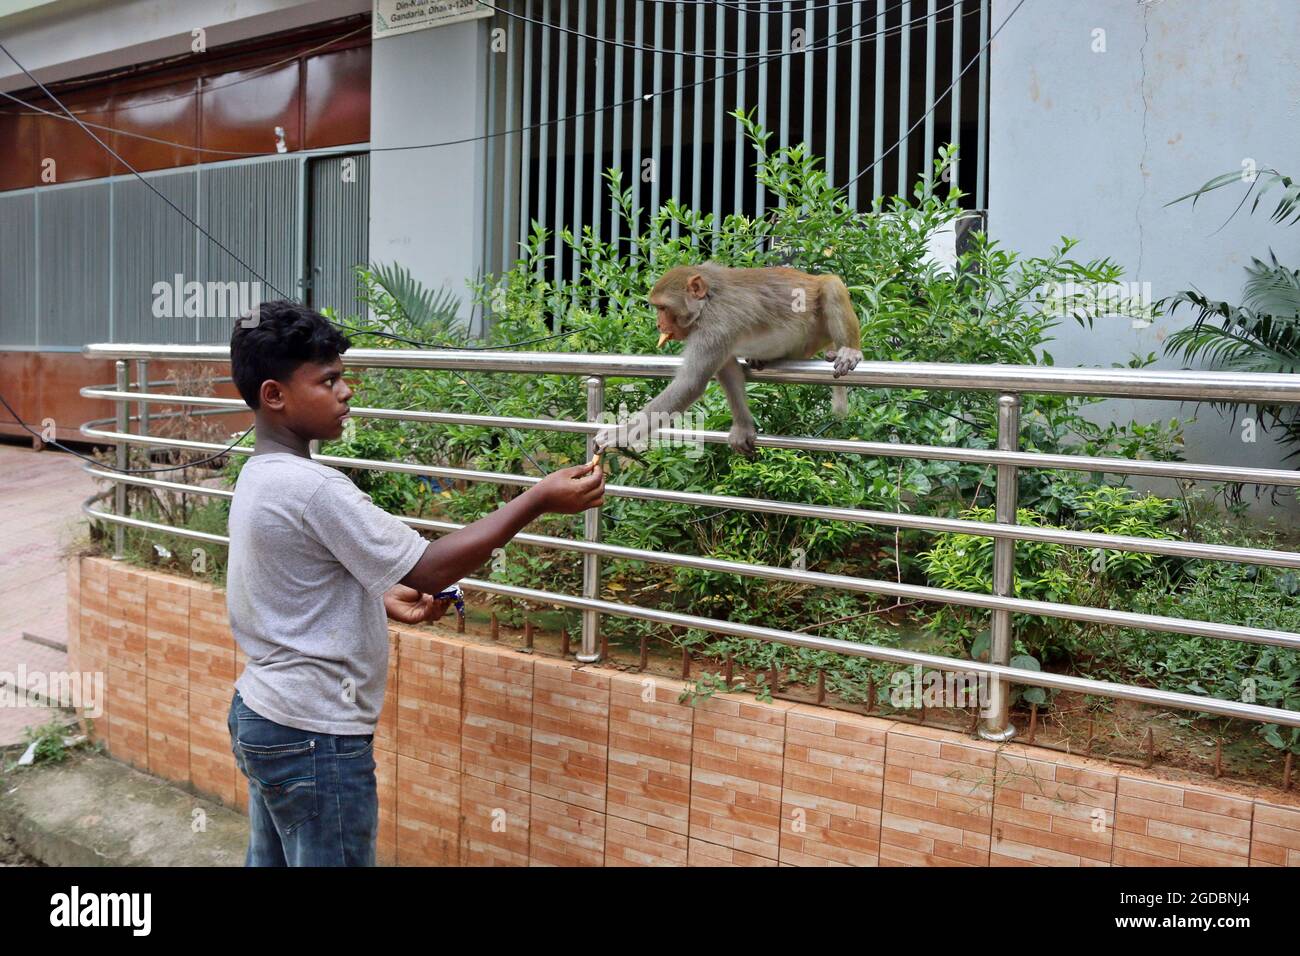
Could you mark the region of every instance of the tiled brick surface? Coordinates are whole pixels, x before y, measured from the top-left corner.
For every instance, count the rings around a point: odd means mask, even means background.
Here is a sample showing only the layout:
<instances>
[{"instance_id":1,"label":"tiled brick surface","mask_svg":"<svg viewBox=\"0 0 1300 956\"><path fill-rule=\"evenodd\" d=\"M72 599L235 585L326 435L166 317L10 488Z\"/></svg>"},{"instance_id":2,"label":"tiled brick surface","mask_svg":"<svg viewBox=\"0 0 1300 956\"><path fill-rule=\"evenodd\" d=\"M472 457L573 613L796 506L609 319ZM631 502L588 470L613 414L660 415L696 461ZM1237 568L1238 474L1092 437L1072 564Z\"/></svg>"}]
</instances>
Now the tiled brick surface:
<instances>
[{"instance_id":1,"label":"tiled brick surface","mask_svg":"<svg viewBox=\"0 0 1300 956\"><path fill-rule=\"evenodd\" d=\"M457 772L398 754L396 758L397 776L396 811L396 855L398 864L404 866L457 866L459 855L461 799L460 791L462 778Z\"/></svg>"},{"instance_id":2,"label":"tiled brick surface","mask_svg":"<svg viewBox=\"0 0 1300 956\"><path fill-rule=\"evenodd\" d=\"M397 755L393 752L376 749L374 753L376 768L376 784L379 809L379 829L376 845L376 863L381 866L392 866L397 864Z\"/></svg>"},{"instance_id":3,"label":"tiled brick surface","mask_svg":"<svg viewBox=\"0 0 1300 956\"><path fill-rule=\"evenodd\" d=\"M780 842L780 862L804 866L878 866L887 721L799 705L790 710L786 719Z\"/></svg>"},{"instance_id":4,"label":"tiled brick surface","mask_svg":"<svg viewBox=\"0 0 1300 956\"><path fill-rule=\"evenodd\" d=\"M1252 803L1249 799L1216 793L1182 784L1161 783L1120 774L1117 792L1113 863L1120 866L1248 866L1250 851Z\"/></svg>"},{"instance_id":5,"label":"tiled brick surface","mask_svg":"<svg viewBox=\"0 0 1300 956\"><path fill-rule=\"evenodd\" d=\"M1254 805L1250 866L1273 866L1300 867L1300 807L1288 807L1256 801Z\"/></svg>"},{"instance_id":6,"label":"tiled brick surface","mask_svg":"<svg viewBox=\"0 0 1300 956\"><path fill-rule=\"evenodd\" d=\"M737 849L703 841L692 838L689 842L688 857L688 865L708 867L724 866L729 867L777 867L777 860L764 855L756 855Z\"/></svg>"},{"instance_id":7,"label":"tiled brick surface","mask_svg":"<svg viewBox=\"0 0 1300 956\"><path fill-rule=\"evenodd\" d=\"M82 670L80 663L80 574L81 560L79 556L74 554L67 560L65 568L65 578L67 583L66 632L66 640L68 651L69 670L75 672Z\"/></svg>"},{"instance_id":8,"label":"tiled brick surface","mask_svg":"<svg viewBox=\"0 0 1300 956\"><path fill-rule=\"evenodd\" d=\"M82 558L80 564L81 606L78 614L79 652L78 672L99 674L104 690L100 704L101 713L97 719L82 712L82 728L111 749L110 727L107 717L112 701L107 691L108 645L107 593L108 583L108 561L96 558Z\"/></svg>"},{"instance_id":9,"label":"tiled brick surface","mask_svg":"<svg viewBox=\"0 0 1300 956\"><path fill-rule=\"evenodd\" d=\"M981 866L989 863L994 781L994 750L970 741L956 733L895 723L888 733L881 827L880 865L885 866Z\"/></svg>"},{"instance_id":10,"label":"tiled brick surface","mask_svg":"<svg viewBox=\"0 0 1300 956\"><path fill-rule=\"evenodd\" d=\"M235 805L236 786L243 789L248 781L236 766L227 721L233 691L222 698L191 691L189 698L190 718L190 771L192 784L199 791L217 798L228 805Z\"/></svg>"},{"instance_id":11,"label":"tiled brick surface","mask_svg":"<svg viewBox=\"0 0 1300 956\"><path fill-rule=\"evenodd\" d=\"M464 643L431 638L428 634L411 629L397 628L398 646L397 706L394 714L397 753L435 765L459 773L461 760L461 692Z\"/></svg>"},{"instance_id":12,"label":"tiled brick surface","mask_svg":"<svg viewBox=\"0 0 1300 956\"><path fill-rule=\"evenodd\" d=\"M531 745L533 710L533 657L490 647L467 646L464 651L463 708L461 735L461 770L465 775L502 784L527 794L531 781Z\"/></svg>"},{"instance_id":13,"label":"tiled brick surface","mask_svg":"<svg viewBox=\"0 0 1300 956\"><path fill-rule=\"evenodd\" d=\"M769 860L774 866L778 858L783 754L786 714L792 705L778 703L767 706L737 695L719 694L697 702L695 709L691 771L690 828L692 863L697 852L695 843L702 842L739 851L733 860L748 855Z\"/></svg>"},{"instance_id":14,"label":"tiled brick surface","mask_svg":"<svg viewBox=\"0 0 1300 956\"><path fill-rule=\"evenodd\" d=\"M146 589L146 607L147 673L150 678L188 689L189 683L189 646L190 594L192 589L188 582L158 574L148 574Z\"/></svg>"},{"instance_id":15,"label":"tiled brick surface","mask_svg":"<svg viewBox=\"0 0 1300 956\"><path fill-rule=\"evenodd\" d=\"M610 701L607 814L647 826L651 843L660 843L653 831L686 836L689 823L692 744L694 709L677 701L684 685L678 681L618 674L610 680ZM685 863L686 841L668 843L669 849L680 849ZM624 828L620 833L633 832Z\"/></svg>"},{"instance_id":16,"label":"tiled brick surface","mask_svg":"<svg viewBox=\"0 0 1300 956\"><path fill-rule=\"evenodd\" d=\"M604 866L605 826L605 813L552 799L535 792L530 795L529 840L529 863L533 866Z\"/></svg>"},{"instance_id":17,"label":"tiled brick surface","mask_svg":"<svg viewBox=\"0 0 1300 956\"><path fill-rule=\"evenodd\" d=\"M606 777L609 730L610 675L597 669L577 669L567 661L536 658L533 675L533 711L531 757L531 793L604 814L606 800Z\"/></svg>"},{"instance_id":18,"label":"tiled brick surface","mask_svg":"<svg viewBox=\"0 0 1300 956\"><path fill-rule=\"evenodd\" d=\"M397 728L399 689L398 684L399 660L399 637L396 631L390 628L389 633L388 664L386 676L384 700L374 735L374 748L376 752L397 753Z\"/></svg>"},{"instance_id":19,"label":"tiled brick surface","mask_svg":"<svg viewBox=\"0 0 1300 956\"><path fill-rule=\"evenodd\" d=\"M147 677L148 769L150 773L181 783L190 783L189 702L187 689Z\"/></svg>"},{"instance_id":20,"label":"tiled brick surface","mask_svg":"<svg viewBox=\"0 0 1300 956\"><path fill-rule=\"evenodd\" d=\"M109 567L108 584L108 640L110 665L144 675L146 667L146 577L135 569L119 562Z\"/></svg>"},{"instance_id":21,"label":"tiled brick surface","mask_svg":"<svg viewBox=\"0 0 1300 956\"><path fill-rule=\"evenodd\" d=\"M190 644L189 657L189 681L191 692L229 700L233 692L235 677L235 644L229 625L225 592L195 584L191 592Z\"/></svg>"},{"instance_id":22,"label":"tiled brick surface","mask_svg":"<svg viewBox=\"0 0 1300 956\"><path fill-rule=\"evenodd\" d=\"M1049 761L1023 753L1030 748L1017 748L1017 752L999 751L993 811L993 839L990 862L994 866L1038 865L1043 866L1110 866L1112 851L1117 774L1093 767L1064 763L1072 758L1057 754Z\"/></svg>"},{"instance_id":23,"label":"tiled brick surface","mask_svg":"<svg viewBox=\"0 0 1300 956\"><path fill-rule=\"evenodd\" d=\"M143 672L109 663L104 693L113 700L108 715L109 737L112 742L112 752L117 758L143 770L148 770L148 727L146 678Z\"/></svg>"},{"instance_id":24,"label":"tiled brick surface","mask_svg":"<svg viewBox=\"0 0 1300 956\"><path fill-rule=\"evenodd\" d=\"M530 794L522 790L466 774L461 777L461 866L525 866L529 865Z\"/></svg>"},{"instance_id":25,"label":"tiled brick surface","mask_svg":"<svg viewBox=\"0 0 1300 956\"><path fill-rule=\"evenodd\" d=\"M621 819L611 813L606 819L605 866L688 866L688 839L684 834L662 829L632 820Z\"/></svg>"}]
</instances>

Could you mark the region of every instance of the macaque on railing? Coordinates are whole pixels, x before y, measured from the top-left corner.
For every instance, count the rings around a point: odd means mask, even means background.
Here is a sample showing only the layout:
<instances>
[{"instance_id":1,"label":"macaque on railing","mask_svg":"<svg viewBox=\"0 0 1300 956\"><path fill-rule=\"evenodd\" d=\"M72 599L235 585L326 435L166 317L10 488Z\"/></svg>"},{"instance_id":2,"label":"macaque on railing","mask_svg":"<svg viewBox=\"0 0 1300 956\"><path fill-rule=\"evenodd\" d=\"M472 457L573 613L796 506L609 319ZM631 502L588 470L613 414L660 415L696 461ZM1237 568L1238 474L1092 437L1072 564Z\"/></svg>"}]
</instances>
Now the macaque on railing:
<instances>
[{"instance_id":1,"label":"macaque on railing","mask_svg":"<svg viewBox=\"0 0 1300 956\"><path fill-rule=\"evenodd\" d=\"M737 359L744 356L751 368L759 369L765 361L810 358L828 345L835 347L824 356L832 362L836 379L854 369L862 358L859 323L845 284L836 275L814 275L788 267L732 268L709 262L698 265L672 267L657 281L648 300L658 310L659 347L671 340L685 340L682 365L668 387L626 423L599 431L594 443L597 450L624 444L636 447L648 441L660 422L689 408L703 393L710 379L715 376L724 389L734 420L727 441L734 451L752 457L757 431L745 397L745 374ZM847 395L844 386L832 387L832 408L839 417L847 413Z\"/></svg>"}]
</instances>

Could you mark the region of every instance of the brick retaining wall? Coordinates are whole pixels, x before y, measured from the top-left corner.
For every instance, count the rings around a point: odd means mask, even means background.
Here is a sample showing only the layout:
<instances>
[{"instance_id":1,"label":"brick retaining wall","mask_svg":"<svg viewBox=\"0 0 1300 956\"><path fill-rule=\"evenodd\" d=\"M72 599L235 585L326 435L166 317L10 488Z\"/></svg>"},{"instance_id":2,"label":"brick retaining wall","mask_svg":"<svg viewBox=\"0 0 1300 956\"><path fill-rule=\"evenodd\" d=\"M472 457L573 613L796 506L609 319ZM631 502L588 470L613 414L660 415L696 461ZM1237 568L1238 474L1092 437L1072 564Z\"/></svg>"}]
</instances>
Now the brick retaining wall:
<instances>
[{"instance_id":1,"label":"brick retaining wall","mask_svg":"<svg viewBox=\"0 0 1300 956\"><path fill-rule=\"evenodd\" d=\"M1087 866L1300 866L1300 798L1277 790L1226 785L1161 770L1144 771L1014 743L997 745L950 731L804 705L725 694L684 706L679 681L560 660L417 628L391 626L388 692L374 743L380 804L379 862L398 865ZM73 669L105 673L104 715L92 728L115 758L246 811L246 783L233 761L226 722L233 682L245 662L228 628L224 593L204 584L86 555L69 569L69 651Z\"/></svg>"}]
</instances>

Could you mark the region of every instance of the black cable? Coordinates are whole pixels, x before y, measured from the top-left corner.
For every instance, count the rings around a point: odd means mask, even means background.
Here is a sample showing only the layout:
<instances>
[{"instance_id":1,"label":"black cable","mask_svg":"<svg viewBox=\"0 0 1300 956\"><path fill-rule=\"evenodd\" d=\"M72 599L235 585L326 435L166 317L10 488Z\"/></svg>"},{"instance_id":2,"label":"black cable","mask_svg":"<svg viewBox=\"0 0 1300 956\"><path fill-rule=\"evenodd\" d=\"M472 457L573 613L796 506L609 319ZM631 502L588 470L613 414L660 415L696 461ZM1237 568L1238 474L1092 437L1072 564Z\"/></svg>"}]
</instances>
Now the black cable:
<instances>
[{"instance_id":1,"label":"black cable","mask_svg":"<svg viewBox=\"0 0 1300 956\"><path fill-rule=\"evenodd\" d=\"M751 63L687 83L632 96L610 104L527 125L484 134L443 141L399 146L369 147L370 153L435 148L456 145L463 145L515 134L530 132L613 110L727 79L785 57L810 52L811 51L787 51L762 58L758 63ZM903 27L897 26L876 33L865 33L820 49L845 47L902 32ZM839 28L830 35L838 36L863 25L859 23ZM978 7L974 7L962 14L963 18L980 12ZM901 143L900 139L885 155ZM949 18L941 21L946 23L956 18Z\"/></svg>"},{"instance_id":2,"label":"black cable","mask_svg":"<svg viewBox=\"0 0 1300 956\"><path fill-rule=\"evenodd\" d=\"M582 39L630 50L638 53L674 57L689 57L695 59L718 59L741 60L757 57L766 58L796 54L804 54L825 51L836 45L828 40L825 46L809 45L800 50L743 52L727 51L704 52L674 50L651 47L595 35L509 11L481 0L477 4L510 18L553 31L568 34ZM941 10L937 9L932 13L927 13L888 29L900 29L936 17ZM862 24L860 20L829 35L835 36ZM807 14L808 10L783 10L779 12L793 16L800 13ZM892 12L911 0L899 0L898 4L882 12ZM957 0L953 0L944 10L953 9Z\"/></svg>"},{"instance_id":3,"label":"black cable","mask_svg":"<svg viewBox=\"0 0 1300 956\"><path fill-rule=\"evenodd\" d=\"M202 235L225 252L240 265L283 298L293 301L298 301L287 295L271 282L261 275L218 240L207 232L192 219L188 215L148 182L137 170L124 160L110 147L101 140L89 129L87 125L73 115L64 104L60 101L15 58L0 41L0 51L10 58L19 68L44 94L50 100L57 105L93 139L153 192L179 214ZM851 185L880 163L901 144L904 139L918 128L921 124L934 110L942 99L948 95L964 75L987 50L991 43L1023 5L1026 0L1021 0L993 32L975 55L958 74L950 85L936 98L934 103L906 133L870 165L848 180L845 185ZM731 71L678 87L662 90L637 97L633 97L618 104L614 104L564 118L569 119L595 112L600 112L643 99L647 99L653 96L659 96L711 82L739 73L751 68L747 66ZM443 347L462 350L489 350L493 348L489 346L473 347L438 346L432 343L422 343L391 333L374 330L358 330L352 329L360 334L371 334L422 347ZM382 147L370 151L392 151L419 148L427 148L445 145L450 145L490 138L499 135L503 135L507 132L518 132L522 130L518 129L511 131L505 131L482 136L440 143L418 145L399 147ZM497 348L508 348L540 341L545 341L574 334L573 331L510 345L494 347ZM462 374L461 381L468 385L492 408L492 403L483 392L471 383ZM545 472L532 457L520 442L516 441L521 451L540 471ZM14 416L16 421L39 438L39 434L33 431L16 416L12 409L5 400L5 405ZM847 28L835 31L833 35L837 36L848 30L855 30L861 23L851 23ZM789 55L794 51L787 51L782 53L766 57L763 62ZM874 35L867 35L847 41L851 43L860 42L865 39L869 39ZM540 124L535 124L534 128L563 121L561 118ZM351 328L334 321L335 326L346 329ZM492 9L505 13L509 16L518 16L493 7ZM202 461L208 461L227 452L223 452ZM50 442L56 446L72 451L61 444ZM811 48L797 52L813 52ZM174 468L166 469L149 469L152 470L177 470ZM928 14L924 17L918 19L928 19L932 15ZM950 9L956 3L955 2L945 9ZM601 38L589 37L589 39L600 40ZM491 8L491 4L482 4ZM227 450L234 447L233 443ZM551 26L543 23L542 26ZM974 7L971 12L976 12ZM243 435L235 443L242 439Z\"/></svg>"},{"instance_id":4,"label":"black cable","mask_svg":"<svg viewBox=\"0 0 1300 956\"><path fill-rule=\"evenodd\" d=\"M530 132L634 105L641 102L689 90L735 76L784 57L848 46L897 34L914 24L929 18L928 14L905 23L893 26L882 31L866 33L820 47L778 52L762 57L759 63L746 65L674 87L668 87L634 96L606 105L527 125L484 134L443 141L398 146L368 147L367 153L437 148L455 145L463 145L488 140L494 138ZM143 139L182 149L225 153L233 151L214 150L162 140L104 125L91 123L85 125L131 137ZM72 118L71 111L64 107L64 111L69 116L62 116L46 111L6 93L0 92L1 95L46 114L62 120ZM837 37L854 30L868 22L864 20L857 23L851 23L832 32L828 36ZM936 11L937 22L946 23L955 21L956 16L945 18L939 15L955 7L955 0L948 5ZM277 153L267 152L263 153L239 153L245 156L273 156ZM973 7L960 16L967 17L979 12L979 8ZM900 144L901 140L883 154L887 155ZM689 55L665 52L668 56ZM710 54L699 54L707 59ZM597 41L602 38L588 37ZM890 11L898 8L891 6ZM19 114L0 114L5 115L23 115ZM916 129L914 125L909 133Z\"/></svg>"},{"instance_id":5,"label":"black cable","mask_svg":"<svg viewBox=\"0 0 1300 956\"><path fill-rule=\"evenodd\" d=\"M271 153L239 151L234 151L208 148L170 141L101 124L86 122L86 126L128 137L191 151L243 157L275 155ZM27 102L7 92L0 91L0 96L27 107L34 111L29 115L45 115L63 121L68 121L71 117L62 115ZM25 115L23 114L0 113L0 115Z\"/></svg>"},{"instance_id":6,"label":"black cable","mask_svg":"<svg viewBox=\"0 0 1300 956\"><path fill-rule=\"evenodd\" d=\"M38 86L47 98L54 103L103 148L169 206L178 213L203 236L224 251L249 272L284 299L297 302L250 266L209 233L158 190L116 152L91 131L88 126L69 112L66 106L24 67L0 41L0 51L10 58L21 71ZM430 343L419 343L395 334L381 331L371 331L367 333L425 347L438 347ZM525 457L545 476L546 472L511 431L507 431ZM177 470L191 465L153 469L121 469L109 465L112 470L124 473L132 473ZM462 375L461 380L477 393L492 411L496 412L490 400L481 390ZM227 453L255 426L251 427L223 451L190 465L210 461ZM23 422L7 401L3 403L19 424L39 439L40 435ZM57 442L48 442L53 446L72 453L86 460L102 464ZM534 340L522 344L575 334L576 330ZM463 347L467 350L479 350L487 347ZM335 326L348 328L340 323L333 322Z\"/></svg>"},{"instance_id":7,"label":"black cable","mask_svg":"<svg viewBox=\"0 0 1300 956\"><path fill-rule=\"evenodd\" d=\"M226 89L257 78L276 68L318 52L336 43L371 29L372 25L368 23L360 27L332 38L314 47L308 48L283 59L251 69L246 75L227 83L205 87L202 92L210 93ZM193 96L193 91L122 106L113 106L114 112L121 112L175 101ZM96 110L86 108L70 112L81 114L96 112ZM0 115L36 115L17 112L0 111ZM174 66L174 60L155 69L167 69ZM106 82L116 77L102 78L101 82ZM33 109L40 109L32 104L23 103Z\"/></svg>"},{"instance_id":8,"label":"black cable","mask_svg":"<svg viewBox=\"0 0 1300 956\"><path fill-rule=\"evenodd\" d=\"M57 98L13 56L1 41L0 49L42 92L45 96L71 118L89 136L128 170L142 183L214 244L250 273L256 276L284 299L290 298L271 282L262 277L250 266L218 240L207 233L182 209L169 199L114 150L106 144L84 123L70 113L65 105Z\"/></svg>"},{"instance_id":9,"label":"black cable","mask_svg":"<svg viewBox=\"0 0 1300 956\"><path fill-rule=\"evenodd\" d=\"M122 469L80 452L55 440L48 440L21 419L16 411L0 392L0 402L9 412L17 424L43 443L62 450L99 467L125 474L133 474L150 473L180 470L209 462L226 455L244 439L253 429L253 424L221 451L206 458L179 465L144 469Z\"/></svg>"},{"instance_id":10,"label":"black cable","mask_svg":"<svg viewBox=\"0 0 1300 956\"><path fill-rule=\"evenodd\" d=\"M795 7L787 6L788 0L770 0L771 3L779 5L775 9L761 10L745 6L743 2L729 3L724 0L641 0L641 2L656 5L683 5L689 7L721 7L749 15L762 16L790 13L804 13L852 6L856 4L869 2L869 0L831 0L819 5ZM889 7L885 12L890 12L898 7ZM761 0L750 0L752 4ZM911 0L901 0L901 2L911 2Z\"/></svg>"},{"instance_id":11,"label":"black cable","mask_svg":"<svg viewBox=\"0 0 1300 956\"><path fill-rule=\"evenodd\" d=\"M995 38L1024 4L1025 0L1020 0L998 27L992 33L976 53L967 63L943 92L936 97L933 103L922 115L892 146L879 156L868 166L848 180L842 188L851 186L877 166L918 128L933 112L942 100L948 96L957 85L966 72L984 55Z\"/></svg>"}]
</instances>

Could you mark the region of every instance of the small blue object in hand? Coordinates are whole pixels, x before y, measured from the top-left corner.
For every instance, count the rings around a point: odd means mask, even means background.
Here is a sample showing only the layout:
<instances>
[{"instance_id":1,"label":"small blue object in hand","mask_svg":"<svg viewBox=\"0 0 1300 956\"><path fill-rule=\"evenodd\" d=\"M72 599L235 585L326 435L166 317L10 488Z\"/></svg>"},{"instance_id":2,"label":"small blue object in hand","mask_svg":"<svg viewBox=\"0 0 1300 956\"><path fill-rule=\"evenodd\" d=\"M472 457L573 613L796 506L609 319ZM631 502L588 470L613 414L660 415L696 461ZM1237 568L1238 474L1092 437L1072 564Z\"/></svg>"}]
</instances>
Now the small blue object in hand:
<instances>
[{"instance_id":1,"label":"small blue object in hand","mask_svg":"<svg viewBox=\"0 0 1300 956\"><path fill-rule=\"evenodd\" d=\"M458 616L463 618L465 614L465 607L462 587L456 584L445 590L440 592L434 596L436 600L453 600Z\"/></svg>"}]
</instances>

